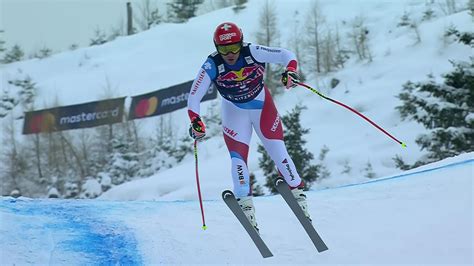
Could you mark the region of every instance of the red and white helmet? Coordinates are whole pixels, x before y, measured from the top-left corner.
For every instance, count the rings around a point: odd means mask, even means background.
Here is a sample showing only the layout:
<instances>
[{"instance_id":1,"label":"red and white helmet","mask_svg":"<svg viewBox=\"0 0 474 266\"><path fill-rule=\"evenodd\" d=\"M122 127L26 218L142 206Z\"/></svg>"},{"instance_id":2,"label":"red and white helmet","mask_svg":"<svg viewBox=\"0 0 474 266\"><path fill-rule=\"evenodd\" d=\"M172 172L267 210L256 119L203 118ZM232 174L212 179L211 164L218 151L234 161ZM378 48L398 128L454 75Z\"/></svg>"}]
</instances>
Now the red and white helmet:
<instances>
[{"instance_id":1,"label":"red and white helmet","mask_svg":"<svg viewBox=\"0 0 474 266\"><path fill-rule=\"evenodd\" d=\"M229 22L224 22L217 26L217 27L214 33L214 41L215 45L224 45L242 42L243 38L243 35L241 30L235 23Z\"/></svg>"}]
</instances>

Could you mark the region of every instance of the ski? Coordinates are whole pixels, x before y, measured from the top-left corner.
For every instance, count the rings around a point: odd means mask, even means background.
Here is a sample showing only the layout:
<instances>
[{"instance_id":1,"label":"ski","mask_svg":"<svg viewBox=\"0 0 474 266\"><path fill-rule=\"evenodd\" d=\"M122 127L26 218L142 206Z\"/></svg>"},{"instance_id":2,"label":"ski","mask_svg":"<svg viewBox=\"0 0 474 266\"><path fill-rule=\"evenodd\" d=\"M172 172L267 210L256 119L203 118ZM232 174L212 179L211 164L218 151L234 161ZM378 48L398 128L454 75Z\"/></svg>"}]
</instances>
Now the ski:
<instances>
[{"instance_id":1,"label":"ski","mask_svg":"<svg viewBox=\"0 0 474 266\"><path fill-rule=\"evenodd\" d=\"M259 234L251 224L240 207L236 198L232 191L228 190L224 190L222 194L223 199L226 204L236 217L247 232L251 238L261 254L265 258L274 256L273 255L262 239Z\"/></svg>"},{"instance_id":2,"label":"ski","mask_svg":"<svg viewBox=\"0 0 474 266\"><path fill-rule=\"evenodd\" d=\"M309 219L305 215L303 211L294 197L286 181L282 178L278 178L275 182L276 188L280 194L287 203L293 212L294 213L305 230L318 251L318 252L322 252L329 249L328 248L316 231Z\"/></svg>"}]
</instances>

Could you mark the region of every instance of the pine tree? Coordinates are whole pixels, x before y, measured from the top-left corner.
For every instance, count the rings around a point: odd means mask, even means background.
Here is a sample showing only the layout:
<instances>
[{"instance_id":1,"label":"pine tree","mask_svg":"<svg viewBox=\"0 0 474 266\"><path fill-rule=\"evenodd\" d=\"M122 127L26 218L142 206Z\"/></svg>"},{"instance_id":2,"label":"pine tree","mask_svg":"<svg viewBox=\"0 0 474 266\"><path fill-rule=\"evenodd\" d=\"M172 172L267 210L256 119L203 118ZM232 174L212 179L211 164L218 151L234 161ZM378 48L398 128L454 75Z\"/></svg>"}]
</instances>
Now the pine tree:
<instances>
[{"instance_id":1,"label":"pine tree","mask_svg":"<svg viewBox=\"0 0 474 266\"><path fill-rule=\"evenodd\" d=\"M106 33L99 29L96 29L94 34L93 38L90 39L90 46L99 45L103 44L107 42L107 38Z\"/></svg>"},{"instance_id":2,"label":"pine tree","mask_svg":"<svg viewBox=\"0 0 474 266\"><path fill-rule=\"evenodd\" d=\"M4 117L18 104L19 100L15 97L11 95L11 90L4 89L2 94L0 98L0 118L2 118Z\"/></svg>"},{"instance_id":3,"label":"pine tree","mask_svg":"<svg viewBox=\"0 0 474 266\"><path fill-rule=\"evenodd\" d=\"M199 6L199 5L203 3L203 0L173 0L172 2L168 3L167 2L168 8L168 19L172 22L179 23L183 23L187 21L191 18L196 16L196 12Z\"/></svg>"},{"instance_id":4,"label":"pine tree","mask_svg":"<svg viewBox=\"0 0 474 266\"><path fill-rule=\"evenodd\" d=\"M397 27L405 27L410 25L411 24L411 20L409 16L408 12L405 11L401 18L400 19L399 24L398 22Z\"/></svg>"},{"instance_id":5,"label":"pine tree","mask_svg":"<svg viewBox=\"0 0 474 266\"><path fill-rule=\"evenodd\" d=\"M150 139L148 147L142 157L142 165L139 171L140 176L150 176L156 173L162 169L167 169L172 167L184 158L192 149L192 143L189 137L181 139L178 143L176 133L176 129L173 128L172 117L169 113L169 115L160 116L155 139Z\"/></svg>"},{"instance_id":6,"label":"pine tree","mask_svg":"<svg viewBox=\"0 0 474 266\"><path fill-rule=\"evenodd\" d=\"M37 52L30 56L30 58L36 58L41 59L46 58L51 56L53 52L50 48L44 47Z\"/></svg>"},{"instance_id":7,"label":"pine tree","mask_svg":"<svg viewBox=\"0 0 474 266\"><path fill-rule=\"evenodd\" d=\"M454 41L456 41L465 45L467 45L474 48L474 32L461 32L454 26L450 26L446 31L444 35L445 37L454 36Z\"/></svg>"},{"instance_id":8,"label":"pine tree","mask_svg":"<svg viewBox=\"0 0 474 266\"><path fill-rule=\"evenodd\" d=\"M399 155L395 155L397 156L393 158L393 159L395 163L397 168L403 170L407 170L411 169L411 166L405 163L401 156Z\"/></svg>"},{"instance_id":9,"label":"pine tree","mask_svg":"<svg viewBox=\"0 0 474 266\"><path fill-rule=\"evenodd\" d=\"M341 174L345 174L350 175L351 171L352 171L352 167L350 165L350 161L347 159L345 159L343 163L343 171L342 169Z\"/></svg>"},{"instance_id":10,"label":"pine tree","mask_svg":"<svg viewBox=\"0 0 474 266\"><path fill-rule=\"evenodd\" d=\"M211 102L207 109L207 110L206 114L202 116L202 118L206 125L206 138L212 137L214 136L221 135L222 133L222 122L220 114L220 103L215 101L216 102Z\"/></svg>"},{"instance_id":11,"label":"pine tree","mask_svg":"<svg viewBox=\"0 0 474 266\"><path fill-rule=\"evenodd\" d=\"M14 189L18 189L23 188L22 181L27 171L30 167L30 161L27 157L25 151L22 147L22 143L18 139L17 127L15 127L15 120L13 116L9 116L3 125L2 132L2 149L0 149L0 154L3 165L2 170L0 173L2 185L0 188L2 195L6 195Z\"/></svg>"},{"instance_id":12,"label":"pine tree","mask_svg":"<svg viewBox=\"0 0 474 266\"><path fill-rule=\"evenodd\" d=\"M299 174L305 183L305 189L308 189L311 185L319 177L320 165L311 165L311 160L313 160L314 156L311 152L304 148L306 141L303 137L304 135L309 133L309 129L302 128L300 121L300 115L304 107L296 106L291 112L281 118L285 128L285 134L284 139L289 155L292 159ZM269 188L272 193L276 193L276 189L274 187L274 180L279 176L278 172L275 168L274 164L269 155L265 152L264 147L260 145L257 150L263 155L259 160L259 165L266 177L266 182L265 186Z\"/></svg>"},{"instance_id":13,"label":"pine tree","mask_svg":"<svg viewBox=\"0 0 474 266\"><path fill-rule=\"evenodd\" d=\"M433 19L436 15L434 10L433 10L431 6L428 6L426 10L423 12L423 16L421 20L424 21L429 21Z\"/></svg>"},{"instance_id":14,"label":"pine tree","mask_svg":"<svg viewBox=\"0 0 474 266\"><path fill-rule=\"evenodd\" d=\"M157 145L150 145L152 146L143 153L143 161L141 166L139 170L139 175L143 177L148 177L156 173L167 166L167 162L168 154L164 151Z\"/></svg>"},{"instance_id":15,"label":"pine tree","mask_svg":"<svg viewBox=\"0 0 474 266\"><path fill-rule=\"evenodd\" d=\"M311 165L311 161L315 156L303 146L308 142L302 137L311 131L302 127L300 120L301 111L306 108L298 105L288 114L282 117L282 121L285 126L285 134L284 139L288 152L294 163L301 177L305 183L305 189L308 189L311 185L320 175L320 165Z\"/></svg>"},{"instance_id":16,"label":"pine tree","mask_svg":"<svg viewBox=\"0 0 474 266\"><path fill-rule=\"evenodd\" d=\"M264 195L264 194L261 187L257 182L255 176L255 174L251 173L250 172L249 180L250 178L250 183L252 194L255 197Z\"/></svg>"},{"instance_id":17,"label":"pine tree","mask_svg":"<svg viewBox=\"0 0 474 266\"><path fill-rule=\"evenodd\" d=\"M241 10L245 9L246 6L244 5L249 1L247 0L234 0L235 6L234 8L233 6L233 9L235 13L239 13Z\"/></svg>"},{"instance_id":18,"label":"pine tree","mask_svg":"<svg viewBox=\"0 0 474 266\"><path fill-rule=\"evenodd\" d=\"M187 155L192 153L193 151L192 145L193 141L192 140L186 132L186 135L185 135L178 140L178 143L174 155L178 163L182 161L185 157Z\"/></svg>"},{"instance_id":19,"label":"pine tree","mask_svg":"<svg viewBox=\"0 0 474 266\"><path fill-rule=\"evenodd\" d=\"M474 0L469 0L468 4L467 5L468 8L470 12L470 14L474 19Z\"/></svg>"},{"instance_id":20,"label":"pine tree","mask_svg":"<svg viewBox=\"0 0 474 266\"><path fill-rule=\"evenodd\" d=\"M435 161L457 155L463 152L469 152L474 150L474 101L474 57L470 57L470 62L452 62L455 69L451 72L444 75L444 84L437 84L433 76L429 76L428 81L415 83L409 81L404 86L403 91L398 97L404 104L397 107L403 119L408 119L413 120L424 125L428 132L427 134L422 134L416 139L416 143L423 149L428 151L427 158L421 160L416 163L418 165Z\"/></svg>"},{"instance_id":21,"label":"pine tree","mask_svg":"<svg viewBox=\"0 0 474 266\"><path fill-rule=\"evenodd\" d=\"M53 52L50 48L44 47L39 51L39 58L46 58L51 56Z\"/></svg>"},{"instance_id":22,"label":"pine tree","mask_svg":"<svg viewBox=\"0 0 474 266\"><path fill-rule=\"evenodd\" d=\"M6 64L23 60L25 55L23 51L19 45L15 45L7 52L6 52L2 60L0 61L5 64Z\"/></svg>"},{"instance_id":23,"label":"pine tree","mask_svg":"<svg viewBox=\"0 0 474 266\"><path fill-rule=\"evenodd\" d=\"M212 7L211 10L216 10L225 8L233 5L234 3L234 1L239 1L237 0L215 0L211 2Z\"/></svg>"},{"instance_id":24,"label":"pine tree","mask_svg":"<svg viewBox=\"0 0 474 266\"><path fill-rule=\"evenodd\" d=\"M365 177L372 179L370 178L375 178L376 176L375 172L373 170L372 164L368 161L365 168L364 167Z\"/></svg>"},{"instance_id":25,"label":"pine tree","mask_svg":"<svg viewBox=\"0 0 474 266\"><path fill-rule=\"evenodd\" d=\"M1 36L0 38L0 53L5 52L3 51L7 51L6 50L5 46L4 48L5 42ZM3 33L5 32L2 30L0 30L0 34Z\"/></svg>"},{"instance_id":26,"label":"pine tree","mask_svg":"<svg viewBox=\"0 0 474 266\"><path fill-rule=\"evenodd\" d=\"M336 23L336 30L334 43L334 47L336 54L334 59L335 61L335 66L338 68L344 68L344 65L346 61L350 58L350 55L351 51L343 47L338 25ZM333 89L337 84L335 85L331 85Z\"/></svg>"},{"instance_id":27,"label":"pine tree","mask_svg":"<svg viewBox=\"0 0 474 266\"><path fill-rule=\"evenodd\" d=\"M329 150L329 148L325 145L324 145L320 152L319 157L319 159L318 157L320 163L318 164L319 170L319 177L320 179L329 178L331 174L330 173L329 169L326 167L325 163L325 159Z\"/></svg>"},{"instance_id":28,"label":"pine tree","mask_svg":"<svg viewBox=\"0 0 474 266\"><path fill-rule=\"evenodd\" d=\"M19 101L23 107L24 112L25 111L31 111L33 107L35 99L38 89L35 82L34 83L32 79L28 74L25 78L21 79L17 79L8 81L8 83L12 85L20 88L19 92L18 93L19 97Z\"/></svg>"},{"instance_id":29,"label":"pine tree","mask_svg":"<svg viewBox=\"0 0 474 266\"><path fill-rule=\"evenodd\" d=\"M138 154L135 153L132 149L129 141L122 139L115 138L112 140L113 150L110 156L109 167L109 172L112 179L112 184L117 185L132 180L132 178L138 176L139 166Z\"/></svg>"}]
</instances>

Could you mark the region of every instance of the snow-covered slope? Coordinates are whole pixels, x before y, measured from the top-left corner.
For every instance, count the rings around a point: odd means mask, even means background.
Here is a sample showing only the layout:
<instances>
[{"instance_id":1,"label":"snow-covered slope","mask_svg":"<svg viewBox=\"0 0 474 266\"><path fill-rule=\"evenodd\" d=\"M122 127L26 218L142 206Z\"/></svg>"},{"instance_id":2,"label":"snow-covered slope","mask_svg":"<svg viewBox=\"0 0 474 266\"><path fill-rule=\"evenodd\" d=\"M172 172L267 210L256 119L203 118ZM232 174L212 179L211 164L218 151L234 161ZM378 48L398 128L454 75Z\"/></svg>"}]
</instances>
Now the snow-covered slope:
<instances>
[{"instance_id":1,"label":"snow-covered slope","mask_svg":"<svg viewBox=\"0 0 474 266\"><path fill-rule=\"evenodd\" d=\"M219 264L285 264L289 265L312 264L318 265L351 264L377 265L388 264L406 264L473 265L473 181L474 153L470 153L368 183L308 192L309 206L314 225L329 248L326 252L318 253L300 225L279 195L255 198L256 214L262 236L275 256L264 260L243 229L221 200L205 200L204 205L208 230L202 231L199 205L197 201L140 201L50 200L0 198L0 265L47 264L75 265L96 264L118 264L122 265L139 264Z\"/></svg>"},{"instance_id":2,"label":"snow-covered slope","mask_svg":"<svg viewBox=\"0 0 474 266\"><path fill-rule=\"evenodd\" d=\"M474 24L467 10L445 17L439 9L435 10L438 16L419 25L421 43L416 44L411 29L395 27L405 11L414 19L420 20L427 1L338 1L321 1L321 8L329 26L339 23L339 29L343 35L350 30L350 22L357 16L363 16L368 29L373 62L365 64L351 59L344 69L326 76L318 76L309 73L307 83L316 87L326 94L359 110L408 145L408 149L403 149L369 124L345 109L323 100L302 87L287 91L275 99L280 114L284 114L300 102L308 108L303 111L301 118L303 126L312 130L307 136L307 147L316 157L324 146L330 148L324 163L331 173L331 177L316 183L315 188L329 187L366 180L364 170L369 162L377 176L393 175L399 172L392 159L398 154L408 163L412 163L423 154L413 140L425 129L414 122L400 121L399 115L394 108L400 104L396 97L407 80L417 81L424 80L427 74L432 74L436 77L452 68L449 60L465 59L474 52L467 46L442 40L445 30L452 25L462 31L472 29ZM253 42L259 27L258 19L263 2L251 0L243 11L236 14L229 8L215 11L192 19L187 24L161 24L147 31L102 45L59 54L43 60L32 60L0 66L2 73L1 86L8 89L8 80L29 74L40 88L35 105L37 109L58 105L69 105L102 99L106 97L131 96L151 91L192 79L207 55L213 51L212 32L218 23L228 20L238 23L242 27L246 41ZM150 178L123 185L136 188L136 195L123 194L118 186L102 197L110 199L192 199L187 192L194 187L194 162L190 154L179 167L158 173ZM209 193L230 185L229 161L222 137L218 136L200 145L199 152L204 192L209 199L219 197L219 193ZM281 46L291 48L294 42L301 42L302 38L294 38L291 33L297 20L304 35L304 24L311 1L288 1L281 0L276 2ZM258 166L257 139L254 135L249 157L249 170L255 173L260 185L265 181ZM185 110L180 110L171 114L176 133L180 136L185 134L189 122ZM154 134L157 122L157 117L139 120L137 124L140 135ZM329 80L334 77L342 81L335 89L328 90ZM457 1L457 7L462 7L467 1ZM352 169L349 173L342 173L347 165ZM16 124L20 133L22 124L20 119ZM203 105L203 111L211 103L206 101ZM0 131L1 139L5 133ZM6 118L2 123L9 123Z\"/></svg>"}]
</instances>

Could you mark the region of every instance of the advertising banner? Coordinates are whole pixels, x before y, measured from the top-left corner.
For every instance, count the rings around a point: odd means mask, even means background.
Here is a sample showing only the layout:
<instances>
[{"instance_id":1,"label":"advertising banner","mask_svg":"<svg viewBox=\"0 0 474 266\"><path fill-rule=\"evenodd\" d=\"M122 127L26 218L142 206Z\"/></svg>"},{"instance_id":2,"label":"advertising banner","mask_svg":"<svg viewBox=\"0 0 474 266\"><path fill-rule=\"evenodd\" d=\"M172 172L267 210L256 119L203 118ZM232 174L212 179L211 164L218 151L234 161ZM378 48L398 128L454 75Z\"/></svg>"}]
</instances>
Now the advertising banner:
<instances>
[{"instance_id":1,"label":"advertising banner","mask_svg":"<svg viewBox=\"0 0 474 266\"><path fill-rule=\"evenodd\" d=\"M192 85L193 81L189 81L177 85L145 94L134 96L132 99L129 115L129 119L136 119L160 115L167 113L186 107L190 89ZM217 89L212 85L208 90L202 101L211 100L217 98Z\"/></svg>"},{"instance_id":2,"label":"advertising banner","mask_svg":"<svg viewBox=\"0 0 474 266\"><path fill-rule=\"evenodd\" d=\"M82 128L86 128L122 122L123 118L125 96L121 98L119 98L74 105L66 106L29 112L25 113L25 116L23 130L23 134L33 134L37 133L59 131Z\"/></svg>"}]
</instances>

